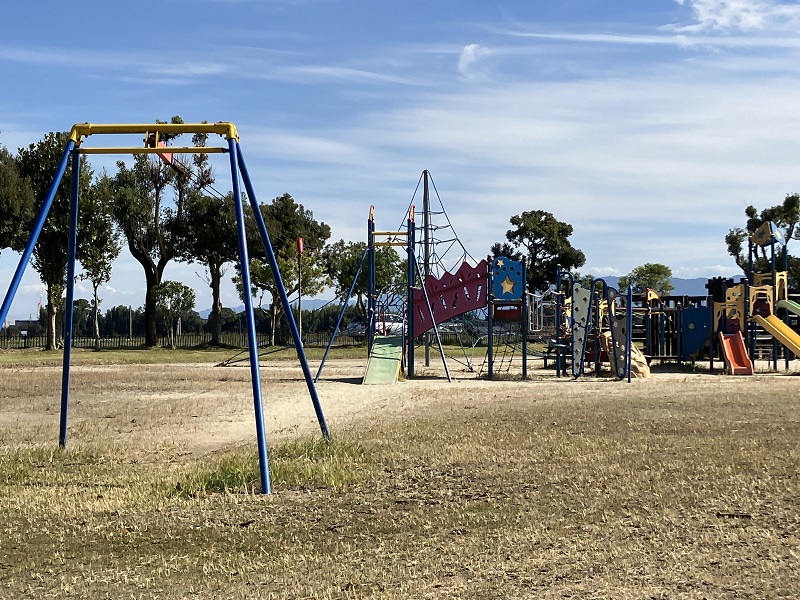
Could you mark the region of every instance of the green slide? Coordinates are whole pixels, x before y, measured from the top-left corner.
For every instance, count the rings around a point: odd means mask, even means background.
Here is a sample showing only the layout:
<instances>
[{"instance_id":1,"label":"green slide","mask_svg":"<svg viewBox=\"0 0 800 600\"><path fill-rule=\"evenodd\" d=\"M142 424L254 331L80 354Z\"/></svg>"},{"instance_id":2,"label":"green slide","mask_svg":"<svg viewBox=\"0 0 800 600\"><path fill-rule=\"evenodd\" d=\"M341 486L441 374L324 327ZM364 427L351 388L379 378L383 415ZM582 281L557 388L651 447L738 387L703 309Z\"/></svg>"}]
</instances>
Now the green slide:
<instances>
[{"instance_id":1,"label":"green slide","mask_svg":"<svg viewBox=\"0 0 800 600\"><path fill-rule=\"evenodd\" d=\"M781 300L776 304L780 308L785 308L796 315L800 315L800 305L796 302L789 300Z\"/></svg>"},{"instance_id":2,"label":"green slide","mask_svg":"<svg viewBox=\"0 0 800 600\"><path fill-rule=\"evenodd\" d=\"M362 383L368 385L385 385L392 384L397 381L400 369L403 346L403 335L391 335L389 336L376 336L373 343L372 352L370 356Z\"/></svg>"}]
</instances>

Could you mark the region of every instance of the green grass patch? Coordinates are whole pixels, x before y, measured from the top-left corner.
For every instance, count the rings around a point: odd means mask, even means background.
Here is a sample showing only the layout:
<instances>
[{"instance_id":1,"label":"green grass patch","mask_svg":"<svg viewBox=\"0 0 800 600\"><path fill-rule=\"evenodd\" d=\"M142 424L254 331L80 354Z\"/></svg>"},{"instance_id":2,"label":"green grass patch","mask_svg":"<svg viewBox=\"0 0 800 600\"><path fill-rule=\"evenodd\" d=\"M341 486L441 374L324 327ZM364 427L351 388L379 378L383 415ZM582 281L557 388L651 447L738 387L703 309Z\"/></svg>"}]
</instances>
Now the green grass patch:
<instances>
[{"instance_id":1,"label":"green grass patch","mask_svg":"<svg viewBox=\"0 0 800 600\"><path fill-rule=\"evenodd\" d=\"M363 448L355 442L335 439L331 441L320 439L290 441L271 449L269 453L270 478L273 488L296 489L330 489L339 490L364 479L368 457ZM175 495L182 497L194 497L217 493L260 493L261 487L258 453L253 451L229 453L196 466L179 478L172 488Z\"/></svg>"},{"instance_id":2,"label":"green grass patch","mask_svg":"<svg viewBox=\"0 0 800 600\"><path fill-rule=\"evenodd\" d=\"M63 449L57 446L46 445L27 448L11 448L0 451L0 484L11 486L16 485L35 485L44 486L49 484L66 473L89 467L95 468L103 464L116 462L106 456L82 447Z\"/></svg>"}]
</instances>

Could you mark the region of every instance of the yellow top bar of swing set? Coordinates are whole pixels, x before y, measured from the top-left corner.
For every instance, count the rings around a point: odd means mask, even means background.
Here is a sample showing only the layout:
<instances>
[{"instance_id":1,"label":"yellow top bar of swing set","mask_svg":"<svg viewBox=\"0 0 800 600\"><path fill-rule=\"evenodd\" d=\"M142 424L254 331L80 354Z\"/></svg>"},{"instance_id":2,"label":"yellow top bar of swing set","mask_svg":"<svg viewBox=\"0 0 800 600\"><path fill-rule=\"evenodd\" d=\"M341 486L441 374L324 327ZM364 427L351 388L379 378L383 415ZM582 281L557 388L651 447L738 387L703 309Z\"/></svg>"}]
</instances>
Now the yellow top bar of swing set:
<instances>
[{"instance_id":1,"label":"yellow top bar of swing set","mask_svg":"<svg viewBox=\"0 0 800 600\"><path fill-rule=\"evenodd\" d=\"M141 133L146 135L152 133L165 133L176 135L191 133L219 134L229 140L234 138L238 143L239 137L235 125L230 122L218 122L216 123L186 123L182 124L164 123L134 124L103 124L81 123L73 125L69 138L79 146L84 138L92 135L115 134L134 134ZM208 153L210 148L202 149ZM112 150L120 151L119 147ZM170 151L175 152L175 148Z\"/></svg>"},{"instance_id":2,"label":"yellow top bar of swing set","mask_svg":"<svg viewBox=\"0 0 800 600\"><path fill-rule=\"evenodd\" d=\"M408 231L374 231L372 235L379 236L408 236Z\"/></svg>"},{"instance_id":3,"label":"yellow top bar of swing set","mask_svg":"<svg viewBox=\"0 0 800 600\"><path fill-rule=\"evenodd\" d=\"M88 155L93 154L199 154L203 153L208 154L225 153L229 149L220 147L186 147L167 146L158 148L146 147L101 147L87 148L81 147L77 149L79 153Z\"/></svg>"}]
</instances>

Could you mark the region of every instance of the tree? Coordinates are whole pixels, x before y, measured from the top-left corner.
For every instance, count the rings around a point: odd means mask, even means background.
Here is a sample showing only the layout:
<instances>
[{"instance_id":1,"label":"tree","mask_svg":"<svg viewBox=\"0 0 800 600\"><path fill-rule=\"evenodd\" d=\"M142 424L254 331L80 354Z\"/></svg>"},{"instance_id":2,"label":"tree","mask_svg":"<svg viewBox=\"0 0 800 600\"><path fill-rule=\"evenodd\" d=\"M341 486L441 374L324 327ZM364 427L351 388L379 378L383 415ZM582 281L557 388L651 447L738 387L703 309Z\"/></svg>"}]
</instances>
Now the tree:
<instances>
[{"instance_id":1,"label":"tree","mask_svg":"<svg viewBox=\"0 0 800 600\"><path fill-rule=\"evenodd\" d=\"M142 336L144 333L144 320L143 311L140 307L134 310L127 306L119 305L106 310L105 314L101 319L101 336Z\"/></svg>"},{"instance_id":2,"label":"tree","mask_svg":"<svg viewBox=\"0 0 800 600\"><path fill-rule=\"evenodd\" d=\"M666 296L670 294L674 288L671 282L672 272L668 266L657 263L647 263L633 269L630 273L620 278L619 285L620 290L632 287L633 293L638 294L644 294L646 289L650 289L662 296Z\"/></svg>"},{"instance_id":3,"label":"tree","mask_svg":"<svg viewBox=\"0 0 800 600\"><path fill-rule=\"evenodd\" d=\"M493 260L499 257L505 257L517 261L521 261L523 258L523 254L516 248L507 242L501 243L499 242L492 245L490 252L490 258Z\"/></svg>"},{"instance_id":4,"label":"tree","mask_svg":"<svg viewBox=\"0 0 800 600\"><path fill-rule=\"evenodd\" d=\"M225 273L225 265L238 260L238 242L234 201L233 193L228 193L221 199L201 194L192 194L186 202L184 217L181 223L176 247L178 259L187 262L195 261L204 265L208 272L208 282L212 292L212 304L210 317L211 345L219 345L223 321L221 315L222 307L220 292L222 278Z\"/></svg>"},{"instance_id":5,"label":"tree","mask_svg":"<svg viewBox=\"0 0 800 600\"><path fill-rule=\"evenodd\" d=\"M347 242L341 240L326 246L323 251L324 271L334 285L337 296L343 298L350 288L367 245L363 242ZM403 266L404 262L393 247L378 247L376 251L375 261L376 293L380 297L400 291L405 284L406 272ZM358 314L364 317L366 313L365 299L369 291L368 258L365 258L357 281L353 290Z\"/></svg>"},{"instance_id":6,"label":"tree","mask_svg":"<svg viewBox=\"0 0 800 600\"><path fill-rule=\"evenodd\" d=\"M45 349L51 350L56 347L56 318L61 309L66 271L69 225L70 176L66 173L58 187L49 213L34 249L32 263L47 289L47 339ZM36 211L40 209L44 202L46 194L55 174L67 143L68 134L64 132L58 133L49 132L40 142L18 150L17 165L21 176L29 180L36 200ZM79 195L84 198L88 190L92 176L88 161L82 159L79 180ZM32 221L26 224L28 232L32 229Z\"/></svg>"},{"instance_id":7,"label":"tree","mask_svg":"<svg viewBox=\"0 0 800 600\"><path fill-rule=\"evenodd\" d=\"M574 281L581 284L584 287L588 289L592 288L595 284L596 277L592 274L582 274L579 272L574 272L573 275Z\"/></svg>"},{"instance_id":8,"label":"tree","mask_svg":"<svg viewBox=\"0 0 800 600\"><path fill-rule=\"evenodd\" d=\"M135 155L131 169L122 161L117 162L118 173L112 178L114 219L124 234L131 254L143 268L146 282L145 303L145 337L147 346L157 345L155 288L161 283L164 268L176 255L176 237L177 225L184 218L184 205L189 193L198 193L213 182L206 160L207 154L194 155L192 167L181 162L179 157L173 156L173 166L166 165L162 160L144 155ZM192 137L192 145L199 146L205 144L206 135L197 134ZM168 144L174 136L162 134L160 138ZM184 123L180 116L174 116L171 123ZM174 193L169 200L165 195L170 188Z\"/></svg>"},{"instance_id":9,"label":"tree","mask_svg":"<svg viewBox=\"0 0 800 600\"><path fill-rule=\"evenodd\" d=\"M76 336L83 336L87 335L88 326L91 309L91 305L89 301L82 298L73 300L73 331Z\"/></svg>"},{"instance_id":10,"label":"tree","mask_svg":"<svg viewBox=\"0 0 800 600\"><path fill-rule=\"evenodd\" d=\"M168 280L157 285L154 291L157 307L161 311L171 348L175 350L176 344L177 326L178 318L183 314L193 310L195 303L195 292L187 286L178 282Z\"/></svg>"},{"instance_id":11,"label":"tree","mask_svg":"<svg viewBox=\"0 0 800 600\"><path fill-rule=\"evenodd\" d=\"M83 242L79 245L78 258L85 272L79 277L91 282L93 290L91 309L92 309L93 336L95 340L95 350L100 350L100 302L98 288L110 280L113 262L119 255L121 246L119 233L114 226L111 210L112 187L110 178L104 173L93 185L81 207L79 218L79 239Z\"/></svg>"},{"instance_id":12,"label":"tree","mask_svg":"<svg viewBox=\"0 0 800 600\"><path fill-rule=\"evenodd\" d=\"M773 221L781 228L788 252L788 244L793 239L797 239L798 232L797 227L800 220L800 195L795 193L786 195L782 203L764 209L759 213L755 206L749 204L745 209L746 223L744 228L732 228L725 237L727 252L733 257L735 262L742 270L746 274L749 268L748 256L749 252L748 240L765 221ZM756 271L763 271L769 269L768 262L768 252L766 247L757 247L754 267ZM800 281L800 265L797 260L789 258L790 267L789 271L790 287L795 287Z\"/></svg>"},{"instance_id":13,"label":"tree","mask_svg":"<svg viewBox=\"0 0 800 600\"><path fill-rule=\"evenodd\" d=\"M522 249L522 254L528 258L528 285L530 290L535 291L545 290L550 282L554 281L556 274L556 266L560 264L566 270L581 267L585 262L585 256L583 252L573 247L568 238L573 234L573 226L557 220L551 213L539 210L524 212L520 215L511 217L510 222L514 228L506 231L506 238L510 244L495 244L492 248L492 252L512 252ZM515 256L507 255L509 258L516 259Z\"/></svg>"},{"instance_id":14,"label":"tree","mask_svg":"<svg viewBox=\"0 0 800 600\"><path fill-rule=\"evenodd\" d=\"M301 286L298 277L297 237L302 237L304 241L304 251L301 262L302 294L309 296L315 295L323 290L328 281L323 268L322 250L330 234L330 227L324 223L315 221L312 211L306 209L287 193L273 199L272 204L259 206L266 226L287 295L295 294ZM249 241L251 261L250 268L252 288L250 292L254 297L263 297L264 292L270 294L271 344L275 344L275 333L279 319L283 313L283 309L275 280L266 261L262 240L258 237ZM237 286L243 295L241 279L237 278ZM256 227L249 227L250 232L257 232Z\"/></svg>"},{"instance_id":15,"label":"tree","mask_svg":"<svg viewBox=\"0 0 800 600\"><path fill-rule=\"evenodd\" d=\"M5 147L0 146L0 249L9 248L19 251L23 249L30 230L27 226L32 218L35 201L33 191L28 180L20 176L15 159Z\"/></svg>"}]
</instances>

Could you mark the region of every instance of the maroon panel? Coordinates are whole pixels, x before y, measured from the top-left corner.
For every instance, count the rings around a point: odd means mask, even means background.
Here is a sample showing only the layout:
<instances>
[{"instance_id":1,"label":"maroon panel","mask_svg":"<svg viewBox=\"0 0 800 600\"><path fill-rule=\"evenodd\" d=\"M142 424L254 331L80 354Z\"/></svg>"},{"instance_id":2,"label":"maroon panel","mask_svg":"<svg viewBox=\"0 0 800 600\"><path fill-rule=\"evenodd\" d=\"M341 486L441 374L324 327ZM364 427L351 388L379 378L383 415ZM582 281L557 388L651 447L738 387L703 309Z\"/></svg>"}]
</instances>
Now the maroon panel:
<instances>
[{"instance_id":1,"label":"maroon panel","mask_svg":"<svg viewBox=\"0 0 800 600\"><path fill-rule=\"evenodd\" d=\"M426 278L424 285L433 315L432 322L423 291L420 287L413 290L413 304L412 304L414 335L419 336L431 329L434 323L438 324L452 318L487 305L487 280L488 268L486 260L482 260L475 268L463 263L455 273L445 273L440 280L431 275Z\"/></svg>"}]
</instances>

